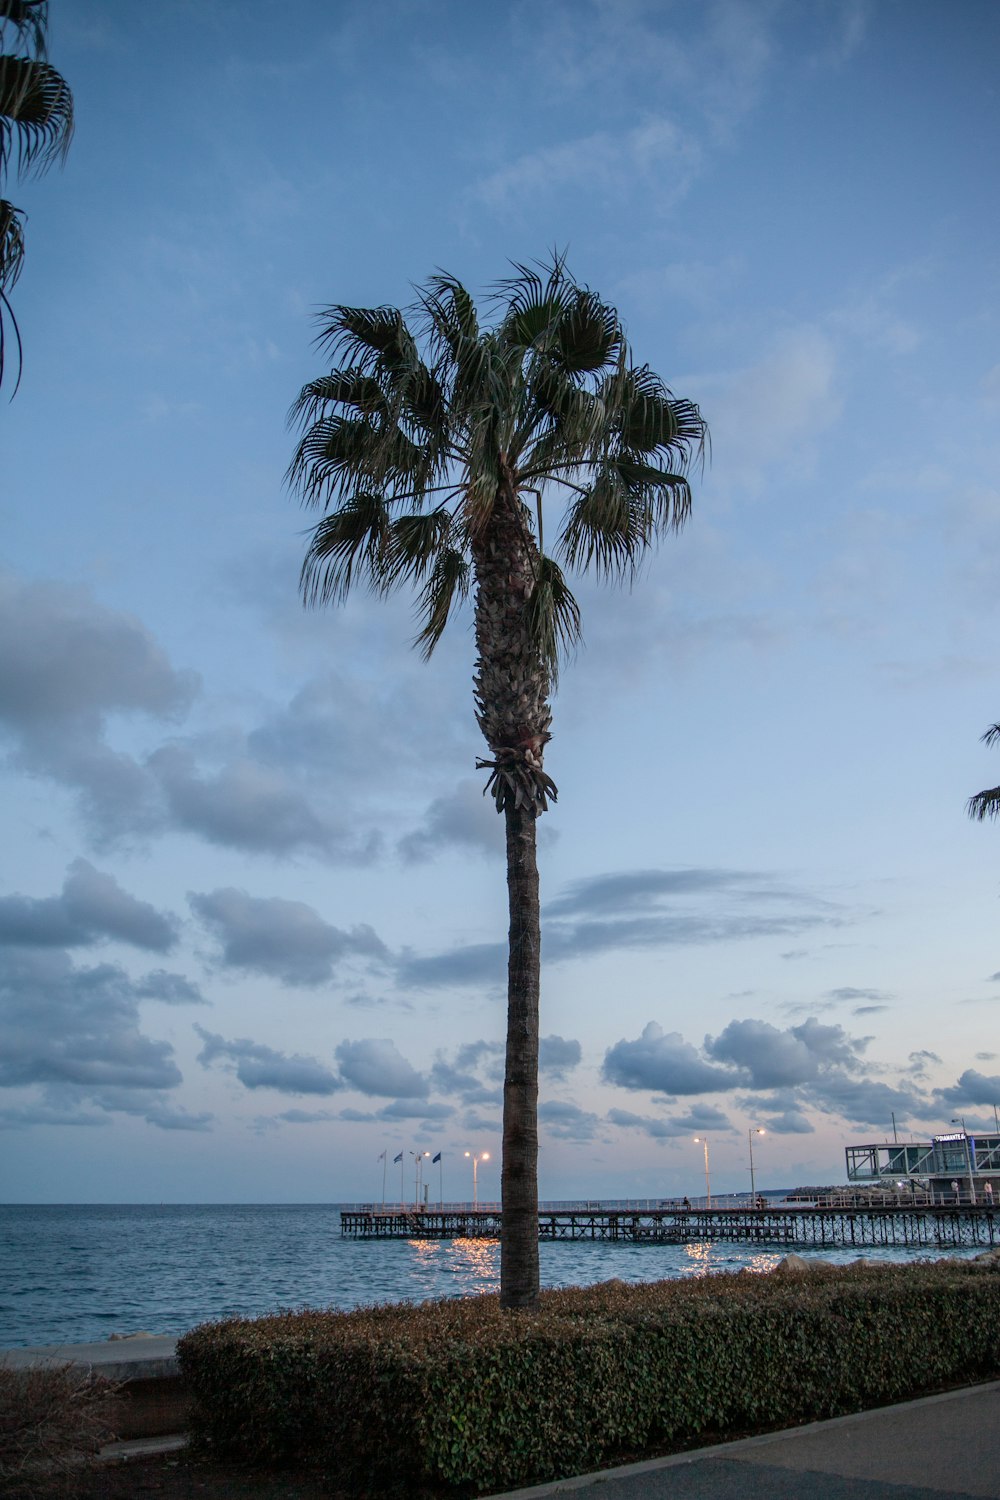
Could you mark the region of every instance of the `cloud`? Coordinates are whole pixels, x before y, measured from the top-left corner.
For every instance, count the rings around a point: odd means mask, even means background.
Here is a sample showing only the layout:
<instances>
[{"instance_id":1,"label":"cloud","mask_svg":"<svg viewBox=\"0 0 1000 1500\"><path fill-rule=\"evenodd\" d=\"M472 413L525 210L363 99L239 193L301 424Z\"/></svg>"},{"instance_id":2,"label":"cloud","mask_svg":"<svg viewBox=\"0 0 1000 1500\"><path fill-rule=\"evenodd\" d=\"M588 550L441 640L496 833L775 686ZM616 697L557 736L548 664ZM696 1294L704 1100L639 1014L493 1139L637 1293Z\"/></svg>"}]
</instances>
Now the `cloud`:
<instances>
[{"instance_id":1,"label":"cloud","mask_svg":"<svg viewBox=\"0 0 1000 1500\"><path fill-rule=\"evenodd\" d=\"M370 927L360 925L347 933L327 923L308 904L276 898L257 898L231 886L206 893L188 893L189 905L216 936L221 945L220 962L224 967L276 978L288 986L312 987L331 982L336 967L355 957L367 962L386 962L388 952Z\"/></svg>"},{"instance_id":2,"label":"cloud","mask_svg":"<svg viewBox=\"0 0 1000 1500\"><path fill-rule=\"evenodd\" d=\"M502 985L505 978L507 958L507 947L502 944L478 944L463 946L440 954L423 957L405 956L400 959L397 969L397 981L403 988L435 988L454 985Z\"/></svg>"},{"instance_id":3,"label":"cloud","mask_svg":"<svg viewBox=\"0 0 1000 1500\"><path fill-rule=\"evenodd\" d=\"M430 1103L407 1099L400 1099L380 1109L376 1115L377 1119L388 1121L419 1119L427 1123L438 1122L451 1118L454 1113L454 1107L443 1103Z\"/></svg>"},{"instance_id":4,"label":"cloud","mask_svg":"<svg viewBox=\"0 0 1000 1500\"><path fill-rule=\"evenodd\" d=\"M480 1104L496 1107L501 1107L505 1048L504 1043L480 1040L462 1044L451 1061L442 1050L437 1053L431 1068L431 1080L435 1091L459 1100L466 1106ZM540 1042L540 1055L544 1044Z\"/></svg>"},{"instance_id":5,"label":"cloud","mask_svg":"<svg viewBox=\"0 0 1000 1500\"><path fill-rule=\"evenodd\" d=\"M592 1140L598 1132L601 1123L597 1115L567 1101L550 1100L541 1102L538 1107L538 1122L544 1126L548 1134L561 1139L584 1141Z\"/></svg>"},{"instance_id":6,"label":"cloud","mask_svg":"<svg viewBox=\"0 0 1000 1500\"><path fill-rule=\"evenodd\" d=\"M311 1111L299 1109L293 1109L280 1113L276 1118L281 1121L293 1124L304 1124L324 1122L338 1119L339 1115L335 1111L321 1110Z\"/></svg>"},{"instance_id":7,"label":"cloud","mask_svg":"<svg viewBox=\"0 0 1000 1500\"><path fill-rule=\"evenodd\" d=\"M84 858L71 863L60 897L36 898L16 895L0 898L0 945L68 948L114 939L148 950L167 952L177 941L176 921L157 912L154 907L127 894L112 876L98 871Z\"/></svg>"},{"instance_id":8,"label":"cloud","mask_svg":"<svg viewBox=\"0 0 1000 1500\"><path fill-rule=\"evenodd\" d=\"M201 1005L208 1005L199 987L182 975L159 969L150 972L141 980L135 984L135 994L137 999L149 999L170 1005L192 1004Z\"/></svg>"},{"instance_id":9,"label":"cloud","mask_svg":"<svg viewBox=\"0 0 1000 1500\"><path fill-rule=\"evenodd\" d=\"M651 1021L644 1028L640 1037L633 1041L621 1040L606 1052L602 1072L605 1081L630 1089L642 1089L670 1094L689 1095L730 1089L737 1086L739 1075L711 1066L702 1059L695 1048L678 1033L665 1033L657 1023Z\"/></svg>"},{"instance_id":10,"label":"cloud","mask_svg":"<svg viewBox=\"0 0 1000 1500\"><path fill-rule=\"evenodd\" d=\"M788 1109L779 1114L762 1114L767 1129L774 1134L800 1134L815 1133L815 1128L808 1118L802 1111L794 1109Z\"/></svg>"},{"instance_id":11,"label":"cloud","mask_svg":"<svg viewBox=\"0 0 1000 1500\"><path fill-rule=\"evenodd\" d=\"M8 574L0 576L0 712L8 727L19 734L48 734L54 724L71 733L84 726L89 733L98 733L108 712L137 712L168 719L186 710L199 684L195 674L176 672L141 623L134 617L99 606L87 590L65 583L23 582Z\"/></svg>"},{"instance_id":12,"label":"cloud","mask_svg":"<svg viewBox=\"0 0 1000 1500\"><path fill-rule=\"evenodd\" d=\"M0 578L0 726L11 746L11 763L30 774L47 776L77 792L82 815L98 842L109 842L147 828L157 818L150 778L134 758L111 749L104 738L110 714L136 715L159 721L176 720L185 714L199 688L195 674L175 670L148 632L136 618L103 607L83 588L58 583L26 582L4 573Z\"/></svg>"},{"instance_id":13,"label":"cloud","mask_svg":"<svg viewBox=\"0 0 1000 1500\"><path fill-rule=\"evenodd\" d=\"M315 1058L296 1054L289 1056L267 1046L247 1039L227 1040L196 1025L195 1030L204 1043L197 1060L206 1068L219 1059L234 1064L236 1077L247 1089L270 1088L283 1093L329 1095L345 1087L342 1080L330 1069Z\"/></svg>"},{"instance_id":14,"label":"cloud","mask_svg":"<svg viewBox=\"0 0 1000 1500\"><path fill-rule=\"evenodd\" d=\"M581 189L613 194L634 192L636 177L655 184L657 204L661 212L685 194L702 166L702 149L698 141L666 116L650 116L641 124L620 133L603 130L528 152L478 182L474 195L494 211L504 211L525 201Z\"/></svg>"},{"instance_id":15,"label":"cloud","mask_svg":"<svg viewBox=\"0 0 1000 1500\"><path fill-rule=\"evenodd\" d=\"M484 797L482 786L469 778L459 782L453 794L433 800L421 825L398 841L397 849L402 858L410 864L428 861L444 849L455 848L467 850L492 858L503 858L505 850L504 821L498 816L492 800Z\"/></svg>"},{"instance_id":16,"label":"cloud","mask_svg":"<svg viewBox=\"0 0 1000 1500\"><path fill-rule=\"evenodd\" d=\"M644 912L658 909L665 898L733 892L753 886L762 879L756 873L714 868L689 867L676 869L644 869L586 877L570 883L559 897L545 905L546 918L559 918Z\"/></svg>"},{"instance_id":17,"label":"cloud","mask_svg":"<svg viewBox=\"0 0 1000 1500\"><path fill-rule=\"evenodd\" d=\"M846 986L826 991L826 998L837 1001L883 1001L889 998L884 992L875 989L859 988Z\"/></svg>"},{"instance_id":18,"label":"cloud","mask_svg":"<svg viewBox=\"0 0 1000 1500\"><path fill-rule=\"evenodd\" d=\"M579 1065L582 1055L580 1042L554 1034L540 1039L539 1046L539 1072L555 1079L563 1079L566 1073Z\"/></svg>"},{"instance_id":19,"label":"cloud","mask_svg":"<svg viewBox=\"0 0 1000 1500\"><path fill-rule=\"evenodd\" d=\"M166 1131L208 1131L215 1117L211 1112L192 1113L174 1104L161 1096L152 1098L141 1090L124 1087L108 1087L95 1093L94 1099L102 1108L110 1112L119 1112L143 1118L146 1122Z\"/></svg>"},{"instance_id":20,"label":"cloud","mask_svg":"<svg viewBox=\"0 0 1000 1500\"><path fill-rule=\"evenodd\" d=\"M138 619L100 606L86 590L56 583L28 583L0 573L0 732L8 743L10 764L31 775L51 778L76 794L79 812L95 845L105 848L177 828L218 846L280 857L303 852L352 863L366 862L376 855L380 843L375 833L358 833L358 822L336 817L323 809L329 760L321 796L314 798L301 780L313 767L294 755L294 736L281 732L282 715L274 715L252 734L229 732L230 751L222 764L207 767L198 762L207 745L175 740L139 757L116 749L107 738L111 715L162 723L181 721L201 690L197 675L176 669Z\"/></svg>"},{"instance_id":21,"label":"cloud","mask_svg":"<svg viewBox=\"0 0 1000 1500\"><path fill-rule=\"evenodd\" d=\"M820 926L840 926L849 919L844 910L758 872L698 868L673 870L649 869L590 877L572 883L542 910L543 963L552 964L609 952L698 944L715 944L796 933ZM404 956L397 977L404 988L503 983L507 951L503 944L477 944L426 957Z\"/></svg>"},{"instance_id":22,"label":"cloud","mask_svg":"<svg viewBox=\"0 0 1000 1500\"><path fill-rule=\"evenodd\" d=\"M111 1119L107 1111L97 1113L82 1106L59 1102L54 1098L43 1098L37 1101L0 1107L0 1129L25 1129L40 1125L61 1126L105 1127L110 1125ZM53 1094L60 1094L63 1090L53 1090Z\"/></svg>"},{"instance_id":23,"label":"cloud","mask_svg":"<svg viewBox=\"0 0 1000 1500\"><path fill-rule=\"evenodd\" d=\"M609 1123L618 1127L638 1130L652 1139L657 1140L688 1138L714 1131L728 1131L732 1129L731 1121L723 1112L711 1106L694 1105L683 1115L666 1117L642 1115L615 1108L609 1110L607 1117Z\"/></svg>"},{"instance_id":24,"label":"cloud","mask_svg":"<svg viewBox=\"0 0 1000 1500\"><path fill-rule=\"evenodd\" d=\"M712 412L713 445L716 455L727 454L724 478L730 482L735 477L750 486L762 484L767 474L774 480L782 471L812 464L814 440L839 419L843 403L834 343L820 327L807 324L775 334L770 348L755 365L717 377L689 381L688 394Z\"/></svg>"},{"instance_id":25,"label":"cloud","mask_svg":"<svg viewBox=\"0 0 1000 1500\"><path fill-rule=\"evenodd\" d=\"M232 760L213 773L200 772L192 748L174 743L154 751L146 762L165 797L169 818L176 827L195 833L213 845L282 857L301 851L364 862L375 856L378 840L373 834L359 840L351 828L321 815L301 788L280 768L266 766L246 756Z\"/></svg>"},{"instance_id":26,"label":"cloud","mask_svg":"<svg viewBox=\"0 0 1000 1500\"><path fill-rule=\"evenodd\" d=\"M811 1087L808 1092L809 1101L825 1112L839 1115L853 1125L874 1126L884 1129L894 1113L899 1125L912 1115L925 1116L928 1112L927 1102L913 1091L889 1086L866 1077L852 1078L842 1075L830 1075Z\"/></svg>"},{"instance_id":27,"label":"cloud","mask_svg":"<svg viewBox=\"0 0 1000 1500\"><path fill-rule=\"evenodd\" d=\"M55 1102L65 1100L70 1089L74 1100L97 1097L101 1090L118 1087L141 1091L147 1110L151 1103L148 1091L170 1090L182 1081L169 1044L144 1035L139 1026L139 988L122 969L111 963L76 969L67 953L57 950L12 949L0 955L0 1087L57 1086L62 1089Z\"/></svg>"},{"instance_id":28,"label":"cloud","mask_svg":"<svg viewBox=\"0 0 1000 1500\"><path fill-rule=\"evenodd\" d=\"M368 1095L396 1096L402 1098L426 1098L429 1091L428 1082L401 1055L393 1042L387 1039L367 1039L354 1042L345 1040L337 1046L336 1053L342 1076L346 1084Z\"/></svg>"},{"instance_id":29,"label":"cloud","mask_svg":"<svg viewBox=\"0 0 1000 1500\"><path fill-rule=\"evenodd\" d=\"M934 1090L934 1094L950 1108L966 1106L989 1106L1000 1105L1000 1075L985 1075L973 1069L967 1069L959 1077L956 1084L952 1087Z\"/></svg>"},{"instance_id":30,"label":"cloud","mask_svg":"<svg viewBox=\"0 0 1000 1500\"><path fill-rule=\"evenodd\" d=\"M854 1068L863 1044L848 1037L842 1027L824 1025L811 1017L801 1025L782 1031L761 1020L732 1021L717 1038L706 1038L705 1051L714 1060L734 1065L744 1072L753 1088L765 1089L806 1083L815 1079L822 1070L834 1066Z\"/></svg>"}]
</instances>

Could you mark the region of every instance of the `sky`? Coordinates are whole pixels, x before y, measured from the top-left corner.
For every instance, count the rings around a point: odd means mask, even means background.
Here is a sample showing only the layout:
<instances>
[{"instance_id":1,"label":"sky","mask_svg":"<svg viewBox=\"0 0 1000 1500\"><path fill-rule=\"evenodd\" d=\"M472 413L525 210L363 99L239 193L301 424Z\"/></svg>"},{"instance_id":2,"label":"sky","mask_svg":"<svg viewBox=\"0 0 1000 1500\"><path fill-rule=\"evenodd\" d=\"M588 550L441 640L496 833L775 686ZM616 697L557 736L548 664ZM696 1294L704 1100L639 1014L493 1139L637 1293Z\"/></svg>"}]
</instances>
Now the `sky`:
<instances>
[{"instance_id":1,"label":"sky","mask_svg":"<svg viewBox=\"0 0 1000 1500\"><path fill-rule=\"evenodd\" d=\"M481 297L517 263L566 250L570 272L619 308L636 359L701 408L711 430L711 460L693 476L693 515L624 592L579 581L585 642L561 675L546 766L561 795L539 826L543 914L540 1191L543 1199L664 1197L701 1191L707 1138L713 1192L747 1190L750 1130L758 1188L844 1182L846 1145L992 1126L1000 1092L1000 828L968 820L965 800L1000 781L1000 757L979 738L999 716L1000 532L1000 9L990 0L702 0L499 0L489 7L452 0L162 0L51 0L50 57L75 92L77 129L65 166L9 191L28 215L26 267L12 297L26 351L20 390L0 396L0 798L0 1198L4 1201L360 1201L387 1196L416 1190L415 1152L442 1153L430 1196L471 1198L470 1152L480 1154L479 1198L498 1198L507 913L501 825L476 768L471 617L459 617L428 664L415 651L412 599L355 596L340 608L305 611L297 591L308 520L283 481L295 442L285 417L301 386L329 367L313 342L323 306L409 304L415 285L443 267Z\"/></svg>"}]
</instances>

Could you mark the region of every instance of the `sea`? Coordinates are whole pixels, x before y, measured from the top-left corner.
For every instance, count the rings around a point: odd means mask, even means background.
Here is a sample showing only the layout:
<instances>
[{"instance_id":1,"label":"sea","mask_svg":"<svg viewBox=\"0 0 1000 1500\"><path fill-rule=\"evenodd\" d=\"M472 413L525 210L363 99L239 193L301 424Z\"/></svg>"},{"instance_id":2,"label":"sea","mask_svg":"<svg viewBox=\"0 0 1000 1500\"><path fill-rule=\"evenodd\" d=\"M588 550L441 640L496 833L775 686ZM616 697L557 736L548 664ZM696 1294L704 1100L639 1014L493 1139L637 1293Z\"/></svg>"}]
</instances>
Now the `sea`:
<instances>
[{"instance_id":1,"label":"sea","mask_svg":"<svg viewBox=\"0 0 1000 1500\"><path fill-rule=\"evenodd\" d=\"M341 1237L339 1205L0 1205L0 1348L91 1342L141 1332L176 1336L204 1322L306 1307L347 1309L365 1304L475 1295L499 1288L499 1242L485 1239L360 1241ZM546 1288L590 1284L613 1278L637 1282L746 1269L765 1272L783 1256L781 1249L693 1242L677 1246L615 1242L541 1242L541 1281ZM914 1252L887 1248L865 1250L868 1257L893 1261L914 1259ZM859 1256L856 1250L815 1251L826 1260L847 1263Z\"/></svg>"}]
</instances>

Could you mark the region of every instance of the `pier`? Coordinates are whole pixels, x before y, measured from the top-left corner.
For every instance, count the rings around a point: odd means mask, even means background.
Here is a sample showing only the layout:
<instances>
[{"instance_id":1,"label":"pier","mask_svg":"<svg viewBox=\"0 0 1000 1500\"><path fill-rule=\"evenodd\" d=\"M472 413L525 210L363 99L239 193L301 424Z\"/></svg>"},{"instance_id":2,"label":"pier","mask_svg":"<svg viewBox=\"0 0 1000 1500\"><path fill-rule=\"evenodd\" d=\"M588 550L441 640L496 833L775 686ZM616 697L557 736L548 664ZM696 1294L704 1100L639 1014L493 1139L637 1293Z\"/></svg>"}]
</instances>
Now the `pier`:
<instances>
[{"instance_id":1,"label":"pier","mask_svg":"<svg viewBox=\"0 0 1000 1500\"><path fill-rule=\"evenodd\" d=\"M809 1207L776 1205L765 1208L684 1208L672 1206L639 1208L564 1207L539 1209L539 1239L547 1241L610 1241L673 1245L695 1242L721 1242L802 1248L856 1248L893 1247L932 1251L980 1247L986 1250L1000 1244L1000 1226L997 1209L971 1206ZM440 1240L463 1238L499 1238L501 1227L500 1207L444 1207L366 1207L341 1210L341 1236L361 1240L397 1239Z\"/></svg>"}]
</instances>

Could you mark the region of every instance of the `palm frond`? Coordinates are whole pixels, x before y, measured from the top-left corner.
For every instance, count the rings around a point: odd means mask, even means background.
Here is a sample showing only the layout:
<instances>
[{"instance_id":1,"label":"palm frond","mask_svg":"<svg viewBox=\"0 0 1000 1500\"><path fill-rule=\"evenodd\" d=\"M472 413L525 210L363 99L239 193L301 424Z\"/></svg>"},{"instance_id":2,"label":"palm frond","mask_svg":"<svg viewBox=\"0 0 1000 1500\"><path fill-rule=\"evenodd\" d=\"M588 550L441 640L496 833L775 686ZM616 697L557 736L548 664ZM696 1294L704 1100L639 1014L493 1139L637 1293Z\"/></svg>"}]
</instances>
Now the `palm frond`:
<instances>
[{"instance_id":1,"label":"palm frond","mask_svg":"<svg viewBox=\"0 0 1000 1500\"><path fill-rule=\"evenodd\" d=\"M648 517L649 539L665 530L679 531L691 515L691 490L686 476L657 468L628 458L619 458L610 465L621 482L636 499Z\"/></svg>"},{"instance_id":2,"label":"palm frond","mask_svg":"<svg viewBox=\"0 0 1000 1500\"><path fill-rule=\"evenodd\" d=\"M443 547L436 554L432 571L422 591L418 604L418 614L424 618L424 625L413 642L420 647L422 656L427 659L431 656L443 633L454 609L468 597L471 580L471 566L462 551L451 547Z\"/></svg>"},{"instance_id":3,"label":"palm frond","mask_svg":"<svg viewBox=\"0 0 1000 1500\"><path fill-rule=\"evenodd\" d=\"M342 404L368 417L387 417L389 407L378 380L348 368L334 371L305 385L290 410L288 417L289 425L301 425L314 421L331 405Z\"/></svg>"},{"instance_id":4,"label":"palm frond","mask_svg":"<svg viewBox=\"0 0 1000 1500\"><path fill-rule=\"evenodd\" d=\"M23 350L19 327L9 300L0 286L0 384L2 384L7 354L7 339L6 326L9 321L16 345L18 374L10 400L16 394L19 387L23 368Z\"/></svg>"},{"instance_id":5,"label":"palm frond","mask_svg":"<svg viewBox=\"0 0 1000 1500\"><path fill-rule=\"evenodd\" d=\"M318 418L299 440L287 477L289 484L300 492L304 504L315 505L350 494L358 487L381 495L388 501L419 496L431 487L434 476L434 454L417 442L392 421L376 424L362 418L351 418L336 415Z\"/></svg>"},{"instance_id":6,"label":"palm frond","mask_svg":"<svg viewBox=\"0 0 1000 1500\"><path fill-rule=\"evenodd\" d=\"M982 742L988 746L992 747L1000 743L1000 724L993 724L984 733L981 737Z\"/></svg>"},{"instance_id":7,"label":"palm frond","mask_svg":"<svg viewBox=\"0 0 1000 1500\"><path fill-rule=\"evenodd\" d=\"M73 134L73 101L71 91L62 76L48 64L37 59L0 54L0 171L8 170L16 143L17 174L23 175L31 171L40 172L66 154Z\"/></svg>"},{"instance_id":8,"label":"palm frond","mask_svg":"<svg viewBox=\"0 0 1000 1500\"><path fill-rule=\"evenodd\" d=\"M579 607L560 569L552 557L542 556L539 560L537 576L526 606L526 622L530 637L554 687L557 683L561 658L578 644L582 635L581 620Z\"/></svg>"},{"instance_id":9,"label":"palm frond","mask_svg":"<svg viewBox=\"0 0 1000 1500\"><path fill-rule=\"evenodd\" d=\"M970 798L967 804L967 813L974 821L983 821L988 818L994 819L1000 816L1000 787L996 787L981 792Z\"/></svg>"},{"instance_id":10,"label":"palm frond","mask_svg":"<svg viewBox=\"0 0 1000 1500\"><path fill-rule=\"evenodd\" d=\"M702 453L707 436L706 426L697 405L689 401L677 399L648 366L620 368L606 378L600 389L623 452L635 457L643 457L659 453L687 466Z\"/></svg>"},{"instance_id":11,"label":"palm frond","mask_svg":"<svg viewBox=\"0 0 1000 1500\"><path fill-rule=\"evenodd\" d=\"M506 312L497 330L500 338L506 345L522 350L558 349L558 329L578 293L578 289L566 272L564 259L556 255L550 263L543 263L537 267L513 262L516 276L501 280L496 287L496 300L505 303Z\"/></svg>"},{"instance_id":12,"label":"palm frond","mask_svg":"<svg viewBox=\"0 0 1000 1500\"><path fill-rule=\"evenodd\" d=\"M388 305L371 308L356 308L336 304L320 313L317 320L322 327L314 342L336 359L344 358L346 363L365 373L379 370L392 371L404 368L411 363L416 353L416 344L399 309Z\"/></svg>"},{"instance_id":13,"label":"palm frond","mask_svg":"<svg viewBox=\"0 0 1000 1500\"><path fill-rule=\"evenodd\" d=\"M530 389L525 418L512 446L524 478L543 477L550 463L564 465L569 461L583 463L596 458L604 448L607 423L607 410L600 396L580 386L550 360L540 358L529 367L528 380Z\"/></svg>"},{"instance_id":14,"label":"palm frond","mask_svg":"<svg viewBox=\"0 0 1000 1500\"><path fill-rule=\"evenodd\" d=\"M620 579L633 572L650 540L648 510L613 469L601 472L589 489L569 507L560 537L559 550L573 570L587 571L593 568L598 577Z\"/></svg>"},{"instance_id":15,"label":"palm frond","mask_svg":"<svg viewBox=\"0 0 1000 1500\"><path fill-rule=\"evenodd\" d=\"M300 588L306 605L343 601L356 581L361 581L377 591L384 587L384 564L390 538L389 513L378 495L359 492L338 510L325 517L313 528L310 542L300 576Z\"/></svg>"},{"instance_id":16,"label":"palm frond","mask_svg":"<svg viewBox=\"0 0 1000 1500\"><path fill-rule=\"evenodd\" d=\"M587 288L579 288L574 294L558 323L553 358L566 373L591 374L601 370L615 357L623 341L623 334L616 310L605 303Z\"/></svg>"},{"instance_id":17,"label":"palm frond","mask_svg":"<svg viewBox=\"0 0 1000 1500\"><path fill-rule=\"evenodd\" d=\"M0 289L8 289L14 285L21 271L25 250L23 233L22 214L9 201L0 199Z\"/></svg>"},{"instance_id":18,"label":"palm frond","mask_svg":"<svg viewBox=\"0 0 1000 1500\"><path fill-rule=\"evenodd\" d=\"M27 41L33 56L44 59L46 52L47 0L0 0L0 28L9 23L14 29L14 37L18 43Z\"/></svg>"},{"instance_id":19,"label":"palm frond","mask_svg":"<svg viewBox=\"0 0 1000 1500\"><path fill-rule=\"evenodd\" d=\"M446 509L440 507L427 513L414 513L395 518L391 523L384 565L384 574L388 588L403 582L420 583L433 566L437 557L448 545L456 529L454 518Z\"/></svg>"}]
</instances>

